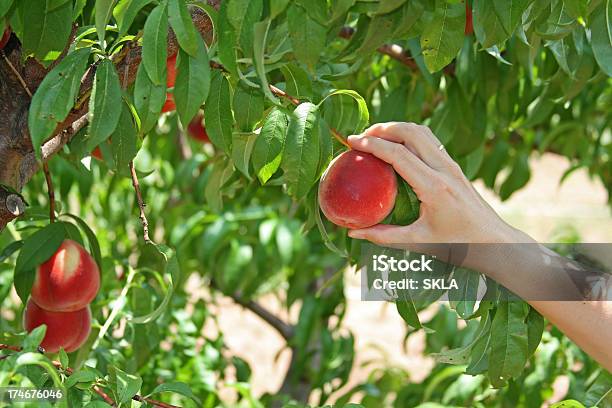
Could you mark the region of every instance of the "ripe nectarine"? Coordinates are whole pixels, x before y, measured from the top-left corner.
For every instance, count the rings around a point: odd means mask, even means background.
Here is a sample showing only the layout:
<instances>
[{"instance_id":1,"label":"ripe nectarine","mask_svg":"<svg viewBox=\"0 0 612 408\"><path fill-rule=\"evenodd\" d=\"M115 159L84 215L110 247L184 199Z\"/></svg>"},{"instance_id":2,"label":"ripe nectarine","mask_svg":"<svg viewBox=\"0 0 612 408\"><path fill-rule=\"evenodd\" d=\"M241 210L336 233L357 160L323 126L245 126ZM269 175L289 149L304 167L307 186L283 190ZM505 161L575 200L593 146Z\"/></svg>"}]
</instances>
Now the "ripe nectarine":
<instances>
[{"instance_id":1,"label":"ripe nectarine","mask_svg":"<svg viewBox=\"0 0 612 408\"><path fill-rule=\"evenodd\" d=\"M193 139L206 143L210 142L207 132L202 122L203 121L203 117L202 113L198 113L191 121L188 126L188 132Z\"/></svg>"},{"instance_id":2,"label":"ripe nectarine","mask_svg":"<svg viewBox=\"0 0 612 408\"><path fill-rule=\"evenodd\" d=\"M177 55L175 54L167 59L167 88L173 88L175 84L176 76L176 63ZM172 111L176 109L176 106L173 97L173 93L168 92L166 100L162 108L163 113Z\"/></svg>"},{"instance_id":3,"label":"ripe nectarine","mask_svg":"<svg viewBox=\"0 0 612 408\"><path fill-rule=\"evenodd\" d=\"M61 346L67 352L72 352L79 348L88 338L91 328L91 314L88 306L82 309L70 312L54 312L45 310L40 307L30 299L27 304L24 316L24 326L27 331L31 331L35 328L44 324L47 328L45 336L41 344L45 351L53 353L58 352Z\"/></svg>"},{"instance_id":4,"label":"ripe nectarine","mask_svg":"<svg viewBox=\"0 0 612 408\"><path fill-rule=\"evenodd\" d=\"M354 150L350 150L341 154L332 161L321 180L318 196L321 209L327 218L336 225L353 229L369 227L379 223L387 217L393 209L397 193L397 181L395 172L392 166L370 154Z\"/></svg>"},{"instance_id":5,"label":"ripe nectarine","mask_svg":"<svg viewBox=\"0 0 612 408\"><path fill-rule=\"evenodd\" d=\"M83 247L73 240L64 240L54 255L38 267L31 293L32 300L39 306L47 311L64 312L74 311L84 308L95 298L100 286L100 275L98 267L95 261Z\"/></svg>"}]
</instances>

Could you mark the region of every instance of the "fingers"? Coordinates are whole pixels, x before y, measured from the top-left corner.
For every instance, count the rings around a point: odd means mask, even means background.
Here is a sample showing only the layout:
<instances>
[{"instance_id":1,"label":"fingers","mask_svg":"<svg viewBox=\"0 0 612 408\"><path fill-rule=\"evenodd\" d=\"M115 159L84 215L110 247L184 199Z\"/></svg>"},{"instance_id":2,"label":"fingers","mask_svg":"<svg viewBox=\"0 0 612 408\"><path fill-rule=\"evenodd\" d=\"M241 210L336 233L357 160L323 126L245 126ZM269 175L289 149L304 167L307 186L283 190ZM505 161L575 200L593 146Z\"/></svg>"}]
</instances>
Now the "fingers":
<instances>
[{"instance_id":1,"label":"fingers","mask_svg":"<svg viewBox=\"0 0 612 408\"><path fill-rule=\"evenodd\" d=\"M367 228L350 230L348 234L351 238L368 240L376 244L388 246L392 246L395 244L404 246L409 243L415 241L415 228L412 226L399 226L393 225L380 224Z\"/></svg>"},{"instance_id":2,"label":"fingers","mask_svg":"<svg viewBox=\"0 0 612 408\"><path fill-rule=\"evenodd\" d=\"M402 145L385 140L380 138L368 136L349 136L347 140L352 147L358 150L370 153L392 165L398 174L410 184L418 195L420 191L424 191L434 176L433 170L411 152Z\"/></svg>"},{"instance_id":3,"label":"fingers","mask_svg":"<svg viewBox=\"0 0 612 408\"><path fill-rule=\"evenodd\" d=\"M399 122L377 123L364 131L364 135L377 137L397 143L401 143L414 153L429 166L437 170L444 170L445 168L457 166L456 164L444 149L440 149L441 143L427 126L423 126L412 123Z\"/></svg>"}]
</instances>

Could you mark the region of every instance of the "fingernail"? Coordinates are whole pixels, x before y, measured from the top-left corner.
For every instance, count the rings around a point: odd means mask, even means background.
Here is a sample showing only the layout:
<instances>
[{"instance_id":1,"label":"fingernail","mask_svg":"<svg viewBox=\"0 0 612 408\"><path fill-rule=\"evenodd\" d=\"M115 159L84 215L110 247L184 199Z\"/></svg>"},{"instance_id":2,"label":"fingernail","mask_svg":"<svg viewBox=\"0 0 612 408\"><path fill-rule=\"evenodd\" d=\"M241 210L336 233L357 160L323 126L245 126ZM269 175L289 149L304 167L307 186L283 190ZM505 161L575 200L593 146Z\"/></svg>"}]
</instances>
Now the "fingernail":
<instances>
[{"instance_id":1,"label":"fingernail","mask_svg":"<svg viewBox=\"0 0 612 408\"><path fill-rule=\"evenodd\" d=\"M359 141L360 137L356 135L351 135L347 137L347 141L350 143L353 143Z\"/></svg>"}]
</instances>

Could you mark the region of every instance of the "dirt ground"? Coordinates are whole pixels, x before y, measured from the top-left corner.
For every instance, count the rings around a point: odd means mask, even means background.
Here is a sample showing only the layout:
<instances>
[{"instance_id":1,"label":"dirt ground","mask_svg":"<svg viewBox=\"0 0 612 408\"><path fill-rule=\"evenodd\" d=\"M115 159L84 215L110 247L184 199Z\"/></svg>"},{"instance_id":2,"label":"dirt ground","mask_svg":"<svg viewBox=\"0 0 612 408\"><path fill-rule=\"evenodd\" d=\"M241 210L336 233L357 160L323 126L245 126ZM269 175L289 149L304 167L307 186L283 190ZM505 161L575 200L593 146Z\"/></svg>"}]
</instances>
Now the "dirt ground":
<instances>
[{"instance_id":1,"label":"dirt ground","mask_svg":"<svg viewBox=\"0 0 612 408\"><path fill-rule=\"evenodd\" d=\"M547 154L531 161L532 176L529 184L505 202L500 202L493 192L489 191L480 183L476 183L477 188L485 198L503 218L516 227L525 231L540 242L555 242L555 237L569 233L578 234L582 242L612 242L612 218L607 204L607 192L601 183L590 179L585 171L576 171L560 187L558 181L569 165L566 160L558 156ZM424 339L421 332L409 337L407 348L403 348L404 324L392 305L380 302L360 302L359 275L347 270L345 277L347 283L346 293L348 308L343 327L355 334L357 355L355 365L347 388L365 379L370 370L361 368L365 362L376 360L383 364L386 360L407 370L412 381L418 382L426 376L434 364L431 358L423 355ZM219 312L225 317L219 320L229 348L247 360L251 365L253 372L253 391L255 395L278 390L289 362L289 352L281 349L284 343L277 333L256 316L236 305L229 299L224 299ZM295 316L286 316L276 299L270 297L262 300L263 304L285 318L294 322ZM560 380L554 400L561 400L567 388L567 381Z\"/></svg>"}]
</instances>

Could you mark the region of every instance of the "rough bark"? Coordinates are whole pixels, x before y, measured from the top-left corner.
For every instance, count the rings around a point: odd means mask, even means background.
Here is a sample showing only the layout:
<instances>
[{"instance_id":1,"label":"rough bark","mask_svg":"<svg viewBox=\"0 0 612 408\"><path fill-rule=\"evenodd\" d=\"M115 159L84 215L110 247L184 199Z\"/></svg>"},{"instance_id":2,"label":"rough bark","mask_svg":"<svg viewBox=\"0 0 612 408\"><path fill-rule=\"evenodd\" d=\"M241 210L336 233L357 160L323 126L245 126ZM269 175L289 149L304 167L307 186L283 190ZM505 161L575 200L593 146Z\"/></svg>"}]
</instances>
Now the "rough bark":
<instances>
[{"instance_id":1,"label":"rough bark","mask_svg":"<svg viewBox=\"0 0 612 408\"><path fill-rule=\"evenodd\" d=\"M35 157L27 124L29 107L31 100L30 94L34 93L51 67L47 69L30 57L23 63L20 44L14 34L0 55L0 183L19 191L41 168ZM91 65L83 77L76 106L56 129L53 136L42 145L42 160L46 161L59 152L75 133L88 123L88 99L92 88L96 65ZM136 73L141 60L141 46L129 43L123 49L112 57L122 84L127 88L135 81ZM208 15L200 9L194 7L191 12L195 26L208 44L212 41L213 27ZM0 232L7 223L21 214L12 213L0 201ZM168 55L174 55L178 50L178 45L174 33L170 30L168 38Z\"/></svg>"}]
</instances>

